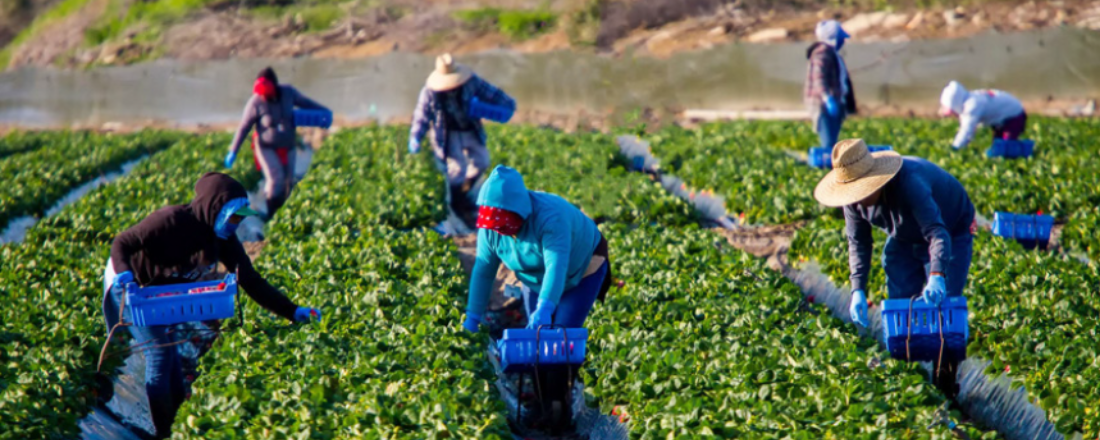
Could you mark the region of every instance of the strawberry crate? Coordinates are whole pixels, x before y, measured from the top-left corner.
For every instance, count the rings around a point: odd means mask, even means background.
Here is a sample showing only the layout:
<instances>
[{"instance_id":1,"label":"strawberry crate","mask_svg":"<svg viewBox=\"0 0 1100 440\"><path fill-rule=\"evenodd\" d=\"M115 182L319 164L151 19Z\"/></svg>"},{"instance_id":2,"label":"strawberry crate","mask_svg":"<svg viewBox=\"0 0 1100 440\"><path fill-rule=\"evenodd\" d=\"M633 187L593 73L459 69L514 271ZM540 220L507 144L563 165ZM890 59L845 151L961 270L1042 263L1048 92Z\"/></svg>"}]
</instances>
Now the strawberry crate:
<instances>
[{"instance_id":1,"label":"strawberry crate","mask_svg":"<svg viewBox=\"0 0 1100 440\"><path fill-rule=\"evenodd\" d=\"M883 302L882 320L887 348L893 358L910 361L936 361L940 359L941 347L943 361L960 361L965 359L968 336L968 310L966 297L947 297L939 307L932 306L919 299L890 299Z\"/></svg>"},{"instance_id":2,"label":"strawberry crate","mask_svg":"<svg viewBox=\"0 0 1100 440\"><path fill-rule=\"evenodd\" d=\"M808 152L808 164L812 167L822 169L832 169L832 164L831 158L832 152L832 147L811 147ZM886 145L869 145L868 150L873 153L882 151L892 150L892 146Z\"/></svg>"},{"instance_id":3,"label":"strawberry crate","mask_svg":"<svg viewBox=\"0 0 1100 440\"><path fill-rule=\"evenodd\" d=\"M1015 214L1004 212L995 212L992 230L994 235L1017 240L1025 249L1046 249L1049 243L1054 222L1054 217L1044 214Z\"/></svg>"},{"instance_id":4,"label":"strawberry crate","mask_svg":"<svg viewBox=\"0 0 1100 440\"><path fill-rule=\"evenodd\" d=\"M505 373L525 372L541 365L581 365L585 361L588 330L584 328L542 328L541 330L519 329L505 329L502 339L498 343L501 355L501 365Z\"/></svg>"},{"instance_id":5,"label":"strawberry crate","mask_svg":"<svg viewBox=\"0 0 1100 440\"><path fill-rule=\"evenodd\" d=\"M507 123L512 117L514 113L514 109L503 106L486 103L475 97L469 100L467 112L468 116L475 119L486 119L500 123Z\"/></svg>"},{"instance_id":6,"label":"strawberry crate","mask_svg":"<svg viewBox=\"0 0 1100 440\"><path fill-rule=\"evenodd\" d=\"M332 124L333 120L333 115L331 111L323 110L317 110L295 109L294 114L295 127L316 127L328 129Z\"/></svg>"},{"instance_id":7,"label":"strawberry crate","mask_svg":"<svg viewBox=\"0 0 1100 440\"><path fill-rule=\"evenodd\" d=\"M1032 156L1034 153L1035 140L1016 140L994 139L992 145L986 152L987 157L1002 157L1011 159L1016 158L1024 158Z\"/></svg>"},{"instance_id":8,"label":"strawberry crate","mask_svg":"<svg viewBox=\"0 0 1100 440\"><path fill-rule=\"evenodd\" d=\"M232 317L235 311L235 302L238 286L236 274L228 274L223 280L154 286L142 288L135 283L130 283L125 286L126 302L135 326L169 325L187 322L221 319Z\"/></svg>"}]
</instances>

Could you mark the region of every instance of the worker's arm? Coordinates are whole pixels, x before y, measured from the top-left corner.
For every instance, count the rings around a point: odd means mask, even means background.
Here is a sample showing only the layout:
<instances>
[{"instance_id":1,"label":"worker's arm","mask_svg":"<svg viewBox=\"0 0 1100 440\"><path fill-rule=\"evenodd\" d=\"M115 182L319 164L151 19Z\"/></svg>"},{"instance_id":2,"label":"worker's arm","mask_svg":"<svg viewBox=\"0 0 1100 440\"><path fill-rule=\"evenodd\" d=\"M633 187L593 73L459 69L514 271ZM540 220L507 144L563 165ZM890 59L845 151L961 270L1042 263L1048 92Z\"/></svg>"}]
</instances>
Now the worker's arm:
<instances>
[{"instance_id":1,"label":"worker's arm","mask_svg":"<svg viewBox=\"0 0 1100 440\"><path fill-rule=\"evenodd\" d=\"M236 236L222 242L220 260L230 272L237 272L239 285L244 289L246 294L267 310L287 319L293 321L297 306L277 289L271 285L257 272L239 240Z\"/></svg>"},{"instance_id":2,"label":"worker's arm","mask_svg":"<svg viewBox=\"0 0 1100 440\"><path fill-rule=\"evenodd\" d=\"M516 108L516 104L515 100L502 90L477 76L473 77L475 95L480 100L491 104L505 107L514 111Z\"/></svg>"},{"instance_id":3,"label":"worker's arm","mask_svg":"<svg viewBox=\"0 0 1100 440\"><path fill-rule=\"evenodd\" d=\"M904 200L909 203L911 211L919 226L923 237L929 244L930 272L944 274L951 252L951 237L942 218L941 212L933 197L930 185L922 178L915 176L900 182Z\"/></svg>"},{"instance_id":4,"label":"worker's arm","mask_svg":"<svg viewBox=\"0 0 1100 440\"><path fill-rule=\"evenodd\" d=\"M539 296L539 302L549 302L555 305L559 303L564 290L570 259L572 240L571 231L566 223L557 218L549 218L546 222L547 226L544 230L541 239L545 269Z\"/></svg>"},{"instance_id":5,"label":"worker's arm","mask_svg":"<svg viewBox=\"0 0 1100 440\"><path fill-rule=\"evenodd\" d=\"M963 112L959 115L960 127L951 145L957 149L966 146L971 140L980 122L980 113L984 99L980 98L971 98L966 101Z\"/></svg>"},{"instance_id":6,"label":"worker's arm","mask_svg":"<svg viewBox=\"0 0 1100 440\"><path fill-rule=\"evenodd\" d=\"M854 291L859 290L866 290L872 260L873 240L871 224L860 216L854 207L846 205L843 209L846 224L845 228L848 244L851 289Z\"/></svg>"},{"instance_id":7,"label":"worker's arm","mask_svg":"<svg viewBox=\"0 0 1100 440\"><path fill-rule=\"evenodd\" d=\"M240 124L230 145L230 153L234 153L238 152L242 143L254 126L258 118L255 109L255 101L263 98L253 95L248 102L245 107Z\"/></svg>"},{"instance_id":8,"label":"worker's arm","mask_svg":"<svg viewBox=\"0 0 1100 440\"><path fill-rule=\"evenodd\" d=\"M295 106L302 109L315 110L321 110L331 112L328 108L306 96L296 89L293 89L294 101Z\"/></svg>"},{"instance_id":9,"label":"worker's arm","mask_svg":"<svg viewBox=\"0 0 1100 440\"><path fill-rule=\"evenodd\" d=\"M434 111L432 111L432 92L425 86L421 92L413 115L413 119L410 131L410 140L418 144L422 141L435 117Z\"/></svg>"},{"instance_id":10,"label":"worker's arm","mask_svg":"<svg viewBox=\"0 0 1100 440\"><path fill-rule=\"evenodd\" d=\"M483 316L487 308L492 290L501 261L489 245L487 235L493 232L481 228L478 232L477 247L477 253L469 287L467 309L467 315Z\"/></svg>"},{"instance_id":11,"label":"worker's arm","mask_svg":"<svg viewBox=\"0 0 1100 440\"><path fill-rule=\"evenodd\" d=\"M125 272L132 272L131 261L132 256L143 249L148 230L135 228L126 229L114 239L111 249L111 260L115 274L121 274Z\"/></svg>"}]
</instances>

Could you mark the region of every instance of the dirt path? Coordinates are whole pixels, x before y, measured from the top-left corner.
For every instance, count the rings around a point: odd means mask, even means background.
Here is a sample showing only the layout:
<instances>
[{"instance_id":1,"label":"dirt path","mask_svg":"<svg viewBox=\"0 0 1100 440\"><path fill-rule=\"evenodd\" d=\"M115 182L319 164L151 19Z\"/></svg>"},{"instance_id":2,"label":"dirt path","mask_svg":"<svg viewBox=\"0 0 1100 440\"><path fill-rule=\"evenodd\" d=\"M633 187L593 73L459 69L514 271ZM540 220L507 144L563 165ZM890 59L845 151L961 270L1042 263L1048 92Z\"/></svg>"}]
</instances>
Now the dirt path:
<instances>
[{"instance_id":1,"label":"dirt path","mask_svg":"<svg viewBox=\"0 0 1100 440\"><path fill-rule=\"evenodd\" d=\"M64 19L50 25L39 33L39 37L23 45L14 51L10 62L11 66L27 65L46 66L54 65L55 60L71 57L83 44L85 40L85 31L95 23L99 16L105 12L109 0L92 0L79 11Z\"/></svg>"}]
</instances>

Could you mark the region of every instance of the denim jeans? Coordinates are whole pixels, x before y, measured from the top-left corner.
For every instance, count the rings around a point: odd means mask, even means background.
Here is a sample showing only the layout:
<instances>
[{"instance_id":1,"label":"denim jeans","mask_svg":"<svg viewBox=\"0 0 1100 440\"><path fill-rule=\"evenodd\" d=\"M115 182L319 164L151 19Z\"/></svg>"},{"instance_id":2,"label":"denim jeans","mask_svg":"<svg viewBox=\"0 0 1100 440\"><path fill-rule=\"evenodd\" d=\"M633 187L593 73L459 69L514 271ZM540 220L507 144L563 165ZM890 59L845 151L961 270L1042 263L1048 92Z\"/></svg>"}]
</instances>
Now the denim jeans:
<instances>
[{"instance_id":1,"label":"denim jeans","mask_svg":"<svg viewBox=\"0 0 1100 440\"><path fill-rule=\"evenodd\" d=\"M609 262L605 261L596 272L583 278L577 286L564 292L555 310L553 317L553 325L558 327L573 328L582 327L599 294L609 270ZM537 306L537 291L531 291L531 298L525 298L525 305L529 316L533 314Z\"/></svg>"},{"instance_id":2,"label":"denim jeans","mask_svg":"<svg viewBox=\"0 0 1100 440\"><path fill-rule=\"evenodd\" d=\"M904 243L889 237L884 247L882 261L887 279L888 295L890 299L907 299L921 295L928 278L930 259L927 243L919 244ZM962 296L965 289L972 256L973 236L969 233L952 237L950 258L945 270L947 297Z\"/></svg>"},{"instance_id":3,"label":"denim jeans","mask_svg":"<svg viewBox=\"0 0 1100 440\"><path fill-rule=\"evenodd\" d=\"M839 111L838 115L834 116L829 115L827 111L823 107L820 111L815 122L815 129L819 136L820 146L828 148L831 150L838 141L840 135L841 127L845 118L843 110Z\"/></svg>"},{"instance_id":4,"label":"denim jeans","mask_svg":"<svg viewBox=\"0 0 1100 440\"><path fill-rule=\"evenodd\" d=\"M170 434L175 415L185 396L183 368L177 346L146 348L142 350L145 357L145 386L157 438L167 438ZM126 327L133 338L133 344L145 347L173 342L172 337L169 333L170 326L161 325L140 327L132 325ZM111 285L115 275L112 264L109 259L104 274L104 292L103 309L107 331L119 320L120 292L112 292Z\"/></svg>"}]
</instances>

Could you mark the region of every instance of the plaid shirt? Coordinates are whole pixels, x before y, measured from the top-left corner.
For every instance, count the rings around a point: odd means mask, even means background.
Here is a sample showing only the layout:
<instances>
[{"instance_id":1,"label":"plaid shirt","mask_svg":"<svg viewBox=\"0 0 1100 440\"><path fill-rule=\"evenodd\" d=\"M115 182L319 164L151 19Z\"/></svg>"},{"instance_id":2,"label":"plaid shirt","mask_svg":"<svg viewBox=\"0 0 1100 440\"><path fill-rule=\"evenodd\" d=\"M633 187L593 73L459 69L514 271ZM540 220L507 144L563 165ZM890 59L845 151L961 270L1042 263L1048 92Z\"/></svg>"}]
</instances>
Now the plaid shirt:
<instances>
[{"instance_id":1,"label":"plaid shirt","mask_svg":"<svg viewBox=\"0 0 1100 440\"><path fill-rule=\"evenodd\" d=\"M836 51L831 46L819 42L811 45L807 51L808 67L804 90L804 101L812 113L820 112L825 93L838 99L838 101L845 106L846 113L856 113L856 101L855 102L854 91L845 67L842 64ZM847 78L846 86L841 84L841 77ZM841 74L840 69L845 68L844 74Z\"/></svg>"},{"instance_id":2,"label":"plaid shirt","mask_svg":"<svg viewBox=\"0 0 1100 440\"><path fill-rule=\"evenodd\" d=\"M448 132L443 106L435 93L425 86L421 91L410 131L410 138L420 142L427 134L429 127L434 131L434 143L436 155L441 159L445 159L445 149ZM489 104L505 106L515 110L516 104L512 98L498 88L474 74L459 90L463 107L474 97ZM486 136L481 120L471 120L469 125L473 126L481 143L486 144ZM463 112L459 114L450 115L453 119L464 118L470 118Z\"/></svg>"}]
</instances>

